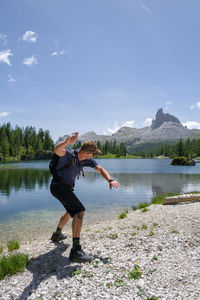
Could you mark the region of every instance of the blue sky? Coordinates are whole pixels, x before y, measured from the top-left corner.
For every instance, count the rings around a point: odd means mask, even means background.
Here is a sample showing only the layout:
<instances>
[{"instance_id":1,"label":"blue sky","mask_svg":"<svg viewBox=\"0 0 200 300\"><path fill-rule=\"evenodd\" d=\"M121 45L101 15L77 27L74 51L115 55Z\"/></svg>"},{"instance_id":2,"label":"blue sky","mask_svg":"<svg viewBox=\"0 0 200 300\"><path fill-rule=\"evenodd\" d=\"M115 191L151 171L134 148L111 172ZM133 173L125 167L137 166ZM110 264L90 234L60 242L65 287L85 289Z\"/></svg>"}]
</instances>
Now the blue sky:
<instances>
[{"instance_id":1,"label":"blue sky","mask_svg":"<svg viewBox=\"0 0 200 300\"><path fill-rule=\"evenodd\" d=\"M0 0L0 125L9 121L13 127L16 125L23 126L31 125L37 128L49 129L54 140L63 135L78 131L82 134L88 131L94 131L99 134L112 133L123 125L140 128L148 125L155 116L157 110L162 107L164 111L174 115L190 128L200 128L200 86L199 82L200 64L200 2L196 0L191 1L181 0L73 0L20 0L16 1L6 0Z\"/></svg>"}]
</instances>

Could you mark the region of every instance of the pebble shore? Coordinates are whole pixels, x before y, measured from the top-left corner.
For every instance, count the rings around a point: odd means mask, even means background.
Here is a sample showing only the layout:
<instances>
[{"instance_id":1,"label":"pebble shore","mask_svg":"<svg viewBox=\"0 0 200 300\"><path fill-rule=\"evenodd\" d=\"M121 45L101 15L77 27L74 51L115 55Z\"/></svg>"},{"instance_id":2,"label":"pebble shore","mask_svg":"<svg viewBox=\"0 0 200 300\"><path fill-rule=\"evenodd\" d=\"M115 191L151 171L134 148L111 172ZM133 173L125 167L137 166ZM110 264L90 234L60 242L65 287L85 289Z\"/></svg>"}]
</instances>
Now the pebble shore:
<instances>
[{"instance_id":1,"label":"pebble shore","mask_svg":"<svg viewBox=\"0 0 200 300\"><path fill-rule=\"evenodd\" d=\"M68 238L62 242L54 244L46 237L37 241L22 244L16 252L27 253L31 260L27 269L22 273L18 273L12 276L6 276L0 283L0 300L50 300L54 299L71 300L99 300L103 299L122 300L130 299L141 300L200 300L200 202L196 202L168 206L158 205L151 205L146 213L139 210L128 212L127 217L123 219L117 219L83 227L81 243L85 252L95 254L96 258L93 262L82 264L70 262L68 258L71 246L71 237L70 226L67 230ZM139 274L141 278L135 279L133 274Z\"/></svg>"}]
</instances>

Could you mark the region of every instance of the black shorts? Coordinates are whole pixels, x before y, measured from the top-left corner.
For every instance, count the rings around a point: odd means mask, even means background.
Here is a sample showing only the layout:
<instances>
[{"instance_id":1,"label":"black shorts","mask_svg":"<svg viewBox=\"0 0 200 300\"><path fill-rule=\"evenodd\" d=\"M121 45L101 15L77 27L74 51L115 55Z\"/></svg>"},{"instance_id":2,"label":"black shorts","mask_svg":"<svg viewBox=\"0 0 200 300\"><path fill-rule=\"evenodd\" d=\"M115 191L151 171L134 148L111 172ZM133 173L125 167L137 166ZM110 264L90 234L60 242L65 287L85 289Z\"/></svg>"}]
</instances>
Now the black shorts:
<instances>
[{"instance_id":1,"label":"black shorts","mask_svg":"<svg viewBox=\"0 0 200 300\"><path fill-rule=\"evenodd\" d=\"M74 217L74 215L80 212L85 211L85 208L78 198L76 196L74 192L73 193L73 188L71 188L68 186L62 183L56 182L57 183L53 182L55 183L51 183L50 190L53 196L57 198L65 208L68 213L69 213L71 217Z\"/></svg>"}]
</instances>

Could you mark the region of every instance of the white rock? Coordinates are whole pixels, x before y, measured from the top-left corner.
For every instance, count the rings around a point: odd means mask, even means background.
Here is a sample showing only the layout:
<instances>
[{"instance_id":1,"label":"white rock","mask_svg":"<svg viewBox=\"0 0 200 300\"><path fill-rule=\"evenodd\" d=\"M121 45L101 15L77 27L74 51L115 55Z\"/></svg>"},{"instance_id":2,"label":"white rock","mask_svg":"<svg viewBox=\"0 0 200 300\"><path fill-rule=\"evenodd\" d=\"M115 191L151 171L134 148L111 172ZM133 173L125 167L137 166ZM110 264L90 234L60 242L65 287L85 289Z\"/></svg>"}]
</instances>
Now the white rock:
<instances>
[{"instance_id":1,"label":"white rock","mask_svg":"<svg viewBox=\"0 0 200 300\"><path fill-rule=\"evenodd\" d=\"M138 288L143 289L144 288L144 284L145 284L143 279L139 278L141 279L137 280L136 285Z\"/></svg>"}]
</instances>

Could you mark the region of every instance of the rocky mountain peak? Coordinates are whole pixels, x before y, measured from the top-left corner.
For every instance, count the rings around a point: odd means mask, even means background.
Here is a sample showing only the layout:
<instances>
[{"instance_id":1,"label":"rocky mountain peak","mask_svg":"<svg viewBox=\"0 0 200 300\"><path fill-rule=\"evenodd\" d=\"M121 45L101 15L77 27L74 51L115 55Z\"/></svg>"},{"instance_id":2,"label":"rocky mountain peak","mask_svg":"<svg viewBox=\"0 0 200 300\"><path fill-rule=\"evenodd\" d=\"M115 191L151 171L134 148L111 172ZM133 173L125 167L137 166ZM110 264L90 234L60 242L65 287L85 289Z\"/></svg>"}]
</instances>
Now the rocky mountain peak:
<instances>
[{"instance_id":1,"label":"rocky mountain peak","mask_svg":"<svg viewBox=\"0 0 200 300\"><path fill-rule=\"evenodd\" d=\"M167 113L163 113L163 109L161 108L159 109L157 110L159 111L157 111L155 120L152 121L151 129L153 130L159 128L163 123L168 122L178 123L181 124L181 123L178 118L177 118L174 116Z\"/></svg>"}]
</instances>

